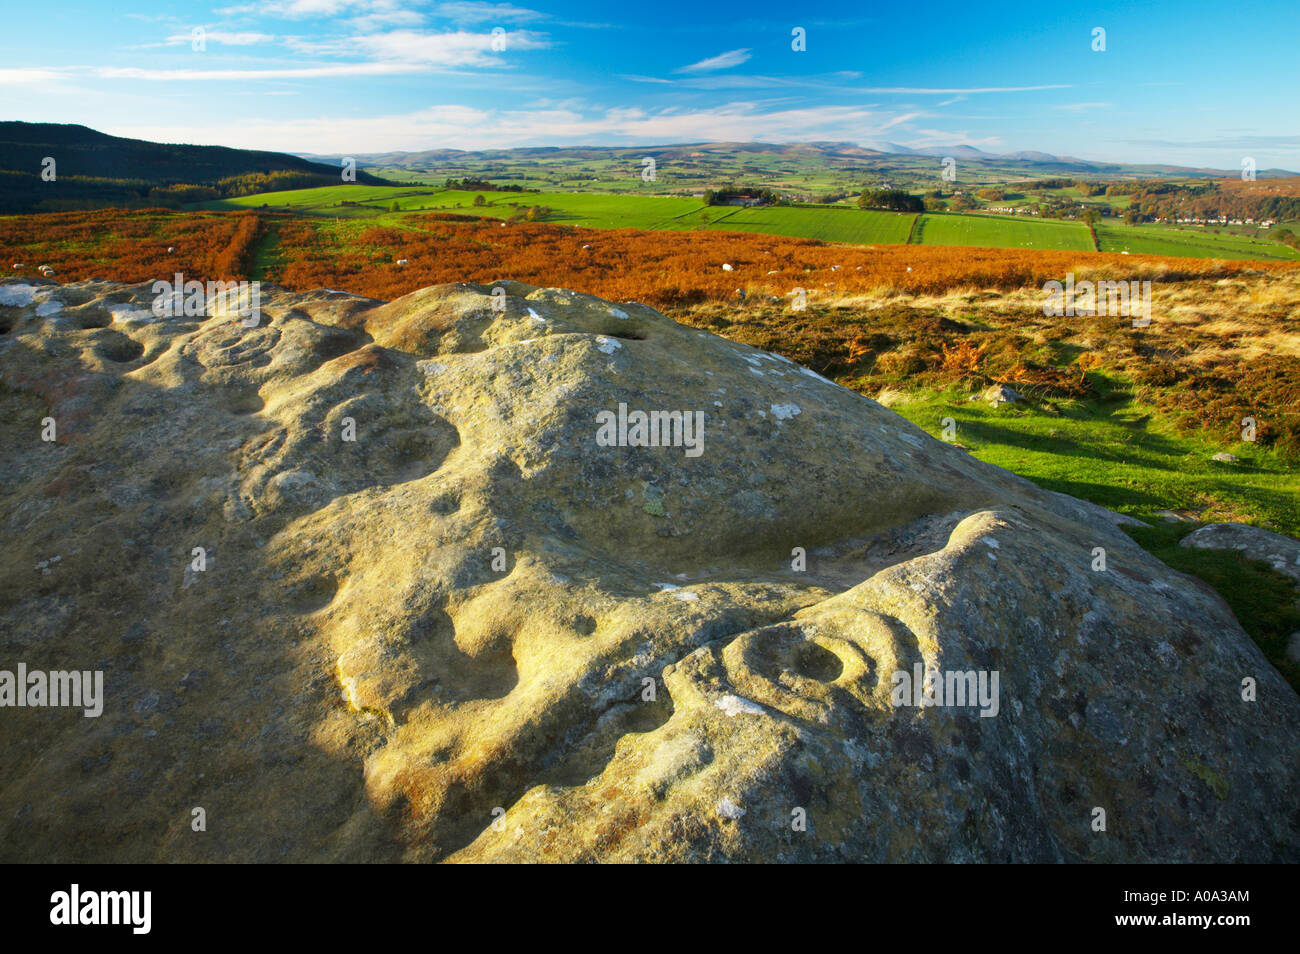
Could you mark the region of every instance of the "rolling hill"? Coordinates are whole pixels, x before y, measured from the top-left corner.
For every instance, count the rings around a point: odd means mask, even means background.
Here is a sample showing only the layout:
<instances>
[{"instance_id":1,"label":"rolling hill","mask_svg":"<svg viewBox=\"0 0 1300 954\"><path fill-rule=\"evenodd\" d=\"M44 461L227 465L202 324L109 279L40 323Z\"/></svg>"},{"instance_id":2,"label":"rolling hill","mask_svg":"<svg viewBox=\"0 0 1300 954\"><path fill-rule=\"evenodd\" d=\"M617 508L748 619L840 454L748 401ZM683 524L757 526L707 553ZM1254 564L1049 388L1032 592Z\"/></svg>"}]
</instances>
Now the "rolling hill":
<instances>
[{"instance_id":1,"label":"rolling hill","mask_svg":"<svg viewBox=\"0 0 1300 954\"><path fill-rule=\"evenodd\" d=\"M184 201L252 194L259 192L340 183L340 165L326 165L288 154L198 145L157 143L111 136L81 125L14 122L0 122L0 212L56 211L114 206L177 206ZM357 182L372 185L391 184L382 178L358 171ZM42 172L50 166L49 159L54 159L52 181Z\"/></svg>"}]
</instances>

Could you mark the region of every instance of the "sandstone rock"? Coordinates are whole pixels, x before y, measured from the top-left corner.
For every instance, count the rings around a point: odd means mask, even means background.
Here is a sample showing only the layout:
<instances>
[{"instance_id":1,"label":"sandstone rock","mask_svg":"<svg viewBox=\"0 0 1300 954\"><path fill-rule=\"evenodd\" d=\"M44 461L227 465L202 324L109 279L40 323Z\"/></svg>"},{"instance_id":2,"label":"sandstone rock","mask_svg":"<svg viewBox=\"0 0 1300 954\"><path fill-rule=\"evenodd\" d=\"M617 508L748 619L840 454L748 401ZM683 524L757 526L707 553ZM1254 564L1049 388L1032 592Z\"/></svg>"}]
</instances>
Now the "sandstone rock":
<instances>
[{"instance_id":1,"label":"sandstone rock","mask_svg":"<svg viewBox=\"0 0 1300 954\"><path fill-rule=\"evenodd\" d=\"M1276 570L1300 582L1300 540L1255 526L1231 522L1204 526L1184 537L1179 544L1184 547L1206 549L1229 549L1241 552L1250 559L1266 561Z\"/></svg>"},{"instance_id":2,"label":"sandstone rock","mask_svg":"<svg viewBox=\"0 0 1300 954\"><path fill-rule=\"evenodd\" d=\"M1100 507L1044 490L932 438L890 411L782 358L673 323L646 306L508 282L427 288L387 304L327 290L298 294L264 285L259 327L217 316L149 321L149 285L0 283L0 528L0 667L103 669L103 716L64 709L0 708L0 858L11 861L672 861L1297 861L1300 845L1292 804L1300 777L1300 702L1212 592L1141 551ZM892 684L915 669L997 676L995 706L897 706ZM641 411L682 412L668 446L609 446L607 425ZM55 443L39 438L45 416L60 424ZM1242 701L1242 678L1257 680L1257 702ZM191 831L193 808L205 808L208 831ZM505 311L493 310L492 287L506 289ZM1092 570L1095 547L1106 549L1106 571Z\"/></svg>"},{"instance_id":3,"label":"sandstone rock","mask_svg":"<svg viewBox=\"0 0 1300 954\"><path fill-rule=\"evenodd\" d=\"M1238 523L1209 524L1185 536L1179 546L1202 549L1236 550L1249 559L1265 562L1278 572L1291 578L1300 586L1300 541L1290 537L1260 528Z\"/></svg>"}]
</instances>

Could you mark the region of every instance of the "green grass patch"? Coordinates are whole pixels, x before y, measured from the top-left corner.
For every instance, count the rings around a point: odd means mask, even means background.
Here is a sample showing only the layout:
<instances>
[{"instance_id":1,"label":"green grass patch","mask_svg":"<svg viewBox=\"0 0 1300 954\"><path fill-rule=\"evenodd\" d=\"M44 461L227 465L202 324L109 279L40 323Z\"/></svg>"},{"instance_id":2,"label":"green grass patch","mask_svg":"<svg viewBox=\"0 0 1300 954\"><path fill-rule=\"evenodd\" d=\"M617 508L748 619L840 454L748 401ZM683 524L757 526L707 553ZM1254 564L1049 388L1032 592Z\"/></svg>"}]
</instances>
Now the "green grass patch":
<instances>
[{"instance_id":1,"label":"green grass patch","mask_svg":"<svg viewBox=\"0 0 1300 954\"><path fill-rule=\"evenodd\" d=\"M917 234L917 243L927 245L993 247L1000 248L1092 251L1092 243L1086 226L1081 223L1023 217L926 213L921 218Z\"/></svg>"},{"instance_id":2,"label":"green grass patch","mask_svg":"<svg viewBox=\"0 0 1300 954\"><path fill-rule=\"evenodd\" d=\"M1138 225L1098 224L1096 228L1100 244L1100 251L1185 257L1215 258L1241 260L1291 261L1300 258L1300 252L1275 242L1256 239L1226 231L1215 233L1210 229L1193 226L1182 228L1152 225Z\"/></svg>"},{"instance_id":3,"label":"green grass patch","mask_svg":"<svg viewBox=\"0 0 1300 954\"><path fill-rule=\"evenodd\" d=\"M760 207L737 209L714 227L722 229L816 239L836 243L861 244L906 244L916 215L843 208Z\"/></svg>"},{"instance_id":4,"label":"green grass patch","mask_svg":"<svg viewBox=\"0 0 1300 954\"><path fill-rule=\"evenodd\" d=\"M1167 418L1134 402L1125 382L1090 374L1099 396L1085 401L1006 405L994 409L962 390L916 393L893 409L938 437L944 416L957 421L956 440L977 458L1018 473L1044 488L1082 498L1144 521L1149 526L1125 528L1139 545L1175 569L1204 580L1222 596L1271 663L1300 691L1300 667L1285 659L1288 635L1300 629L1294 583L1264 563L1246 560L1239 553L1180 547L1178 541L1205 523L1229 520L1257 524L1291 536L1300 536L1300 496L1295 468L1276 454L1250 444L1232 448L1242 460L1230 466L1209 460L1222 447L1193 434L1178 433ZM1188 515L1188 520L1171 520L1160 512Z\"/></svg>"},{"instance_id":5,"label":"green grass patch","mask_svg":"<svg viewBox=\"0 0 1300 954\"><path fill-rule=\"evenodd\" d=\"M189 208L207 210L271 209L324 218L375 220L398 225L393 217L404 213L443 212L506 219L537 205L548 210L539 221L580 227L661 230L717 229L804 238L847 244L904 244L1093 251L1088 229L1083 223L1019 216L950 213L902 214L837 206L709 207L695 197L585 191L508 192L449 190L436 185L391 187L342 184L335 186L267 193L202 203ZM1151 226L1097 225L1101 251L1228 259L1300 260L1300 252L1266 239L1230 232ZM481 194L484 205L474 205Z\"/></svg>"},{"instance_id":6,"label":"green grass patch","mask_svg":"<svg viewBox=\"0 0 1300 954\"><path fill-rule=\"evenodd\" d=\"M1159 511L1204 515L1206 522L1237 519L1260 524L1289 535L1300 536L1300 499L1295 468L1274 452L1250 443L1226 448L1197 433L1179 433L1172 420L1134 401L1126 383L1092 372L1088 375L1098 395L1088 400L1003 405L996 409L981 401L969 401L970 391L927 392L894 410L938 436L942 417L952 416L958 425L956 440L977 457L1027 477L1045 488L1079 497L1142 520L1160 522ZM1214 453L1227 449L1241 458L1235 465L1210 460Z\"/></svg>"}]
</instances>

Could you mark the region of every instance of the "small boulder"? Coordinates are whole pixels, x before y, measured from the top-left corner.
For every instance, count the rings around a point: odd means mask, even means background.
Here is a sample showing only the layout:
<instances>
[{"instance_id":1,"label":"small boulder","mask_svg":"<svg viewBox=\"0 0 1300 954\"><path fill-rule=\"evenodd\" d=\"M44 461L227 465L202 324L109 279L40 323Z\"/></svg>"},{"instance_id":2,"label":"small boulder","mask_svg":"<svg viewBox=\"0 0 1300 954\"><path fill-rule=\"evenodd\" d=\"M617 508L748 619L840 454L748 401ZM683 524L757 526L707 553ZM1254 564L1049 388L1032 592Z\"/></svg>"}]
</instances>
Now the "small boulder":
<instances>
[{"instance_id":1,"label":"small boulder","mask_svg":"<svg viewBox=\"0 0 1300 954\"><path fill-rule=\"evenodd\" d=\"M1014 403L1023 400L1023 396L1005 384L993 384L982 393L981 397L995 408L1004 403Z\"/></svg>"},{"instance_id":2,"label":"small boulder","mask_svg":"<svg viewBox=\"0 0 1300 954\"><path fill-rule=\"evenodd\" d=\"M1249 559L1265 562L1277 571L1291 578L1300 584L1300 541L1284 535L1260 528L1238 523L1220 523L1205 526L1189 534L1180 541L1181 547L1203 549L1232 550L1240 552Z\"/></svg>"}]
</instances>

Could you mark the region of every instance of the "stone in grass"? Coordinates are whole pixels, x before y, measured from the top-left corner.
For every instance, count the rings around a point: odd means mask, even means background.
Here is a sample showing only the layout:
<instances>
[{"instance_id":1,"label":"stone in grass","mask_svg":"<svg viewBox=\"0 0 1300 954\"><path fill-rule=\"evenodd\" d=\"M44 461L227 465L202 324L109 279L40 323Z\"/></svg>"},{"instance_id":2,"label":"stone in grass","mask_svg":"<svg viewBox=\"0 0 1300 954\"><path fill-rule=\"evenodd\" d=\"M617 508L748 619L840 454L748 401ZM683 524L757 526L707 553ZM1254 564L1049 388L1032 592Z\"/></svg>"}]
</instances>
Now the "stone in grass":
<instances>
[{"instance_id":1,"label":"stone in grass","mask_svg":"<svg viewBox=\"0 0 1300 954\"><path fill-rule=\"evenodd\" d=\"M1189 534L1180 541L1180 546L1187 548L1229 550L1241 552L1246 558L1267 563L1276 571L1290 577L1300 586L1300 541L1290 537L1261 528L1239 523L1220 523L1205 526Z\"/></svg>"},{"instance_id":2,"label":"stone in grass","mask_svg":"<svg viewBox=\"0 0 1300 954\"><path fill-rule=\"evenodd\" d=\"M746 814L746 810L739 806L728 797L724 797L717 803L717 812L719 816L731 820L737 820Z\"/></svg>"},{"instance_id":3,"label":"stone in grass","mask_svg":"<svg viewBox=\"0 0 1300 954\"><path fill-rule=\"evenodd\" d=\"M1236 463L1239 459L1237 456L1226 452L1218 452L1213 455L1211 459L1214 461L1225 463Z\"/></svg>"},{"instance_id":4,"label":"stone in grass","mask_svg":"<svg viewBox=\"0 0 1300 954\"><path fill-rule=\"evenodd\" d=\"M1023 400L1023 395L1003 384L993 384L982 393L981 397L995 408L1004 403L1015 403Z\"/></svg>"}]
</instances>

